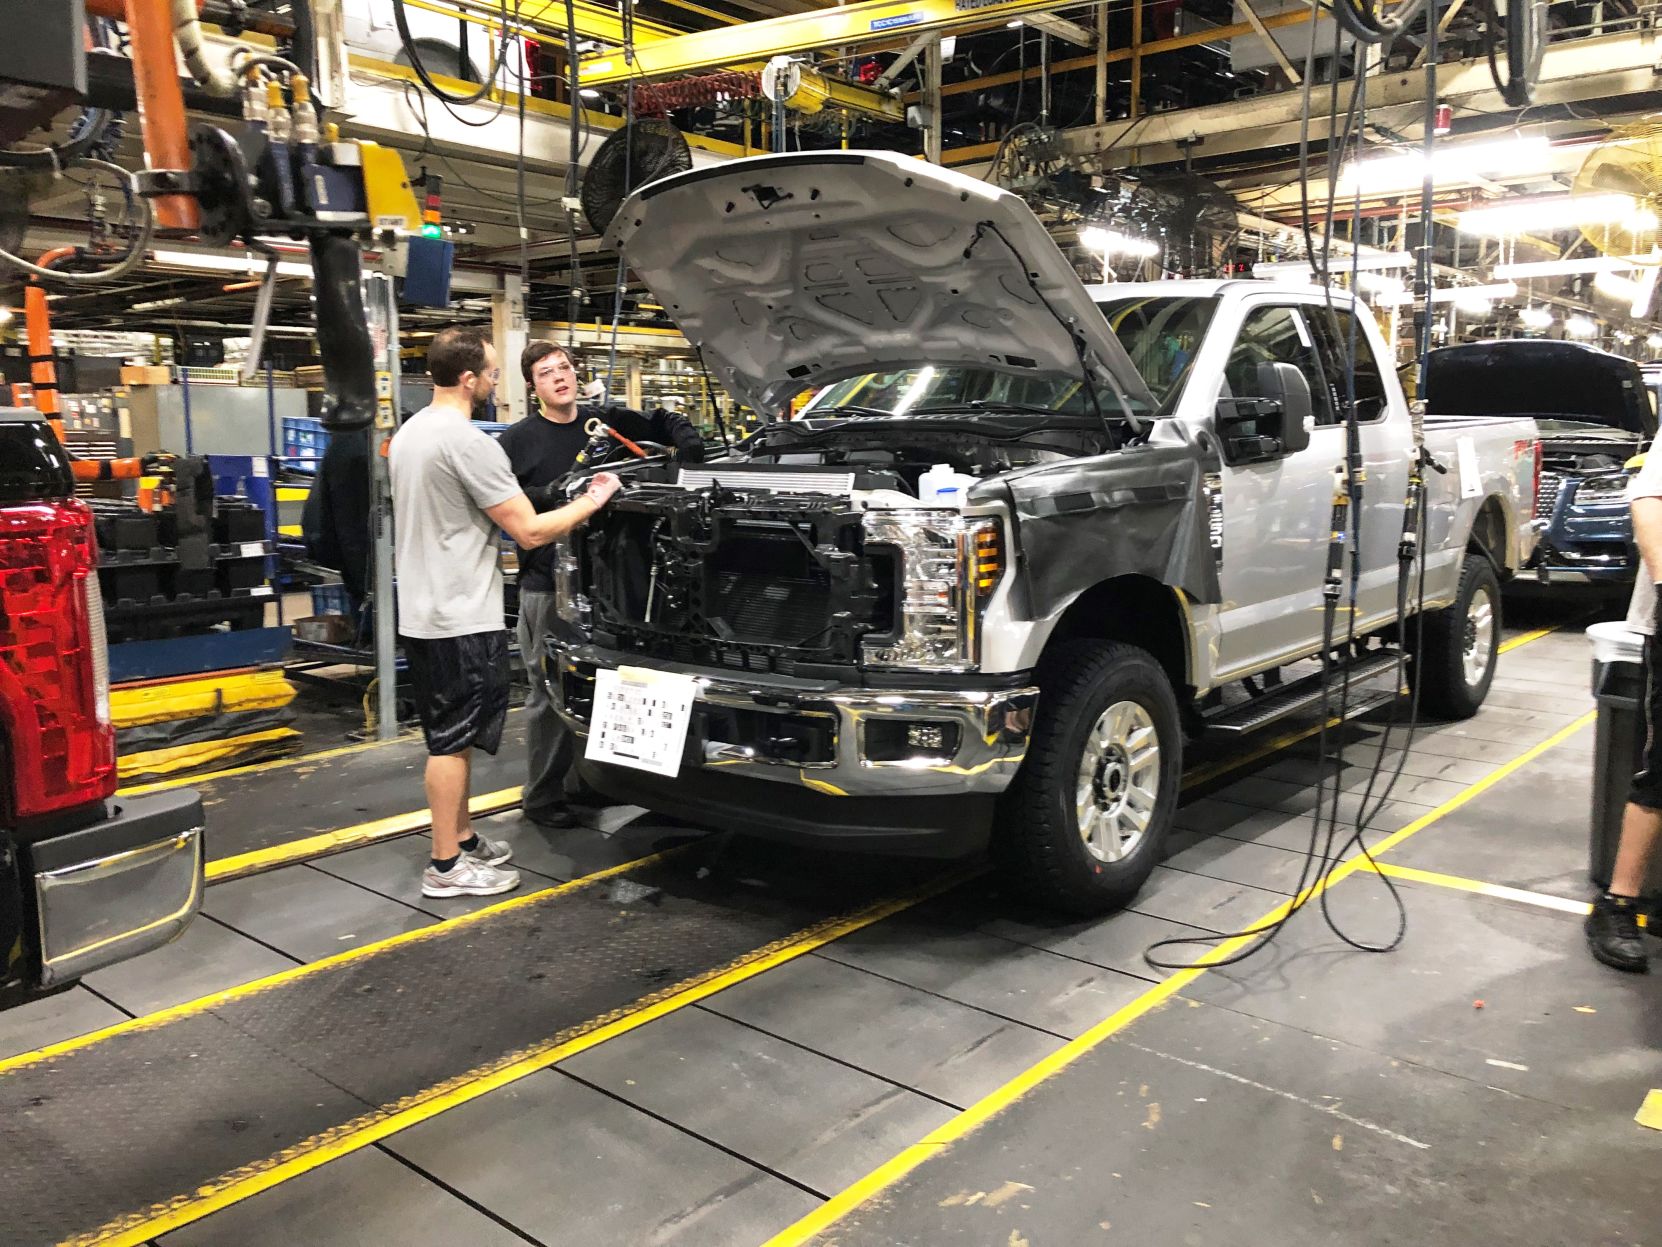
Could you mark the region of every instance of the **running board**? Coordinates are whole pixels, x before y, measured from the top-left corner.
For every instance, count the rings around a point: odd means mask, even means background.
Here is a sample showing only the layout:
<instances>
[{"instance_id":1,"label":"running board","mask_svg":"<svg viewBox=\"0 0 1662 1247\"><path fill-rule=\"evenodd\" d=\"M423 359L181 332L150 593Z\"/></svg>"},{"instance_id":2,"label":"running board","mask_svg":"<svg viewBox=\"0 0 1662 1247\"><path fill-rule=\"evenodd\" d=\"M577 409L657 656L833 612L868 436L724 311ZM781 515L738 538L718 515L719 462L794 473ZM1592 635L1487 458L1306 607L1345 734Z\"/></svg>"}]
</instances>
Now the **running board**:
<instances>
[{"instance_id":1,"label":"running board","mask_svg":"<svg viewBox=\"0 0 1662 1247\"><path fill-rule=\"evenodd\" d=\"M1206 720L1208 729L1225 734L1238 735L1256 731L1280 720L1320 705L1323 695L1321 674L1317 673ZM1354 660L1336 672L1328 697L1335 711L1343 689L1348 686L1352 694L1348 712L1353 715L1395 698L1396 690L1356 697L1358 686L1396 669L1400 657L1396 651L1377 651Z\"/></svg>"}]
</instances>

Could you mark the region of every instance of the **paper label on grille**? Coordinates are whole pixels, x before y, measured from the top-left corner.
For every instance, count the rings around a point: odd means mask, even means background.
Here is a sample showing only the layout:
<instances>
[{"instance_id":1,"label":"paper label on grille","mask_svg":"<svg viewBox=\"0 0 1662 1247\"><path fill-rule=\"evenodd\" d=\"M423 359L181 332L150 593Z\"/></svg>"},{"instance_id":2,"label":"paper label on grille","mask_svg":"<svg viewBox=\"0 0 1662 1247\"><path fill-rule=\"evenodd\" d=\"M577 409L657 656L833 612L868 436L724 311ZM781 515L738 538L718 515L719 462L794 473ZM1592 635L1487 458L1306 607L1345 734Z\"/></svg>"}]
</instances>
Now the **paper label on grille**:
<instances>
[{"instance_id":1,"label":"paper label on grille","mask_svg":"<svg viewBox=\"0 0 1662 1247\"><path fill-rule=\"evenodd\" d=\"M633 768L668 777L679 774L693 706L697 696L697 681L691 677L644 669L626 667L616 670L598 670L596 676L593 716L585 755L586 759Z\"/></svg>"}]
</instances>

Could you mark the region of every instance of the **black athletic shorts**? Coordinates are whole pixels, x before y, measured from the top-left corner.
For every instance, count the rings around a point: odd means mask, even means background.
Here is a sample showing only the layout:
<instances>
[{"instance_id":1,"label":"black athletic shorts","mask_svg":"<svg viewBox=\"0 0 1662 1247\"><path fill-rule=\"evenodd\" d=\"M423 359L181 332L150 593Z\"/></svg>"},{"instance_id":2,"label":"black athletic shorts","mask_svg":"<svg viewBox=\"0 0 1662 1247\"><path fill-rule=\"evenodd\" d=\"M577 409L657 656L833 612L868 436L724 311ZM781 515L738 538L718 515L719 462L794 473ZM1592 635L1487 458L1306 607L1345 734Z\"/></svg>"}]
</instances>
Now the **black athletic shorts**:
<instances>
[{"instance_id":1,"label":"black athletic shorts","mask_svg":"<svg viewBox=\"0 0 1662 1247\"><path fill-rule=\"evenodd\" d=\"M1641 761L1641 770L1635 775L1629 794L1630 803L1654 811L1662 811L1662 733L1658 733L1658 725L1662 723L1662 679L1658 676L1662 668L1662 634L1645 637L1644 654L1645 682L1645 722L1646 736Z\"/></svg>"},{"instance_id":2,"label":"black athletic shorts","mask_svg":"<svg viewBox=\"0 0 1662 1247\"><path fill-rule=\"evenodd\" d=\"M401 637L429 755L442 756L460 754L472 746L494 755L499 747L509 702L510 670L506 629L457 637L433 639Z\"/></svg>"}]
</instances>

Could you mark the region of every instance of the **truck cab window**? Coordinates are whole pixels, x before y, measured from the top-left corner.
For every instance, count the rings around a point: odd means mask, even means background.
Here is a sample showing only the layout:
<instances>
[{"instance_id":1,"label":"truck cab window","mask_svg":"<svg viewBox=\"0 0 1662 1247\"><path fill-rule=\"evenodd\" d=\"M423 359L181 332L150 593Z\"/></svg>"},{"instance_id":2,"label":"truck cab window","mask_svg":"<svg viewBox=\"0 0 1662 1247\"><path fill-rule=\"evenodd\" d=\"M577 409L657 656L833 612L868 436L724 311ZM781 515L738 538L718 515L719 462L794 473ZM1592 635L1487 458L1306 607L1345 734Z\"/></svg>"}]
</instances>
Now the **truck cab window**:
<instances>
[{"instance_id":1,"label":"truck cab window","mask_svg":"<svg viewBox=\"0 0 1662 1247\"><path fill-rule=\"evenodd\" d=\"M1322 348L1322 358L1333 384L1337 407L1342 414L1349 391L1346 374L1353 341L1355 352L1354 390L1357 419L1364 422L1380 419L1386 412L1385 386L1377 360L1362 326L1356 322L1355 312L1348 308L1333 308L1330 316L1326 309L1312 308L1307 319Z\"/></svg>"},{"instance_id":2,"label":"truck cab window","mask_svg":"<svg viewBox=\"0 0 1662 1247\"><path fill-rule=\"evenodd\" d=\"M1310 330L1303 315L1295 308L1279 306L1254 308L1247 315L1225 367L1224 398L1262 398L1258 384L1258 364L1269 362L1289 363L1298 368L1309 381L1317 427L1336 423L1335 405Z\"/></svg>"}]
</instances>

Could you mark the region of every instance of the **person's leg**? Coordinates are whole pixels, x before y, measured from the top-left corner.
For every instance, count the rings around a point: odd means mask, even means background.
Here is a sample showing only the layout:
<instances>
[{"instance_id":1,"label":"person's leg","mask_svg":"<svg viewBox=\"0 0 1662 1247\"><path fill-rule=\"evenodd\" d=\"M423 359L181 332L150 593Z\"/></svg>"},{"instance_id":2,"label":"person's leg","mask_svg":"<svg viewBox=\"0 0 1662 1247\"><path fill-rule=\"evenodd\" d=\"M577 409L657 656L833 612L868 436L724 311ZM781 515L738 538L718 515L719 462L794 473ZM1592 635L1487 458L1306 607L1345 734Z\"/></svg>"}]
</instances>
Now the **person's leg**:
<instances>
[{"instance_id":1,"label":"person's leg","mask_svg":"<svg viewBox=\"0 0 1662 1247\"><path fill-rule=\"evenodd\" d=\"M1628 972L1647 972L1649 959L1638 923L1651 865L1662 837L1662 734L1656 730L1662 719L1661 638L1647 638L1645 650L1645 743L1641 757L1642 770L1635 775L1623 817L1620 839L1609 889L1597 899L1585 925L1591 954L1600 962Z\"/></svg>"},{"instance_id":2,"label":"person's leg","mask_svg":"<svg viewBox=\"0 0 1662 1247\"><path fill-rule=\"evenodd\" d=\"M430 756L426 766L425 785L431 817L432 857L435 863L447 862L461 854L460 842L468 837L466 817L470 776L470 752L466 750L455 754Z\"/></svg>"},{"instance_id":3,"label":"person's leg","mask_svg":"<svg viewBox=\"0 0 1662 1247\"><path fill-rule=\"evenodd\" d=\"M426 780L432 831L432 859L422 878L422 895L439 898L463 895L495 895L518 886L518 873L499 868L512 854L498 845L481 854L474 851L483 847L471 834L468 812L472 747L496 751L506 710L506 633L495 646L486 638L468 636L428 641L407 650L429 752Z\"/></svg>"},{"instance_id":4,"label":"person's leg","mask_svg":"<svg viewBox=\"0 0 1662 1247\"><path fill-rule=\"evenodd\" d=\"M569 821L565 783L571 763L569 736L559 718L543 674L547 631L555 609L553 593L521 592L517 640L530 685L525 705L528 767L521 805L527 816L539 821L564 824Z\"/></svg>"},{"instance_id":5,"label":"person's leg","mask_svg":"<svg viewBox=\"0 0 1662 1247\"><path fill-rule=\"evenodd\" d=\"M1609 891L1614 896L1638 899L1644 895L1658 847L1662 842L1662 811L1630 803L1625 809L1621 836Z\"/></svg>"}]
</instances>

